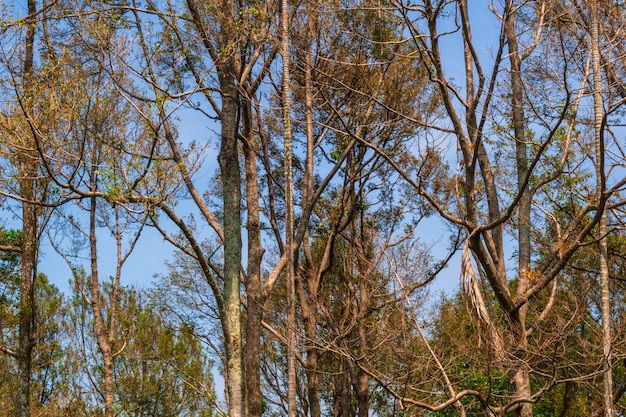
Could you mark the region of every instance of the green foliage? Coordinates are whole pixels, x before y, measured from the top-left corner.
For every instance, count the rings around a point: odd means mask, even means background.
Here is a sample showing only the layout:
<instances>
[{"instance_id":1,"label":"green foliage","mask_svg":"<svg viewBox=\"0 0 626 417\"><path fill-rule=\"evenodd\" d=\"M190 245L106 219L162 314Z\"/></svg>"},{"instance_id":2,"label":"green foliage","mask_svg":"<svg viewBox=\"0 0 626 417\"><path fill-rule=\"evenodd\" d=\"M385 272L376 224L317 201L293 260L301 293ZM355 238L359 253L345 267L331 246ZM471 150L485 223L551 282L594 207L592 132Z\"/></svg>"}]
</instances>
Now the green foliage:
<instances>
[{"instance_id":1,"label":"green foliage","mask_svg":"<svg viewBox=\"0 0 626 417\"><path fill-rule=\"evenodd\" d=\"M65 366L64 337L62 323L65 312L64 299L58 288L49 282L46 275L39 274L35 285L36 291L37 308L35 318L37 332L32 362L33 375L32 373L31 400L33 411L43 416L51 416L61 415L61 405L63 396L68 395L66 382L64 376L66 371ZM18 304L19 300L19 275L6 275L6 271L14 271L19 265L19 259L14 259L17 265L3 266L3 272L0 276L0 284L2 288L2 298L0 302L0 345L12 351L17 351L17 344L19 316ZM13 403L10 399L17 387L17 364L14 356L4 353L0 358L0 407L8 412L13 409ZM19 243L15 238L10 244ZM19 237L21 233L14 233Z\"/></svg>"},{"instance_id":2,"label":"green foliage","mask_svg":"<svg viewBox=\"0 0 626 417\"><path fill-rule=\"evenodd\" d=\"M213 417L215 407L215 395L213 390L212 365L191 327L174 324L162 310L157 307L147 291L130 287L120 289L118 296L119 306L115 335L114 349L117 353L114 359L115 405L119 416L152 416L177 417L182 416ZM94 390L102 381L102 365L94 337L90 334L93 325L91 309L83 294L90 277L78 274L74 287L74 296L68 308L69 321L74 323L69 335L78 343L70 349L74 372L84 381L89 380L96 384ZM88 401L82 406L83 412L100 407L100 398L81 396ZM110 300L112 284L107 282L102 291L102 303L106 306ZM73 389L82 390L86 388L79 382ZM105 316L110 313L105 308Z\"/></svg>"},{"instance_id":3,"label":"green foliage","mask_svg":"<svg viewBox=\"0 0 626 417\"><path fill-rule=\"evenodd\" d=\"M0 254L0 275L4 281L8 280L12 277L19 275L20 262L19 253L8 251L2 251ZM20 248L23 246L23 231L11 229L8 230L0 228L0 245L14 246Z\"/></svg>"},{"instance_id":4,"label":"green foliage","mask_svg":"<svg viewBox=\"0 0 626 417\"><path fill-rule=\"evenodd\" d=\"M183 325L177 326L167 321L141 291L132 288L123 291L121 309L124 313L120 319L120 325L123 330L126 347L116 359L115 370L117 377L117 398L120 405L126 411L121 415L157 415L167 417L177 417L183 415L202 417L213 416L214 397L212 376L210 372L212 364L203 352L201 344L195 336L193 329Z\"/></svg>"},{"instance_id":5,"label":"green foliage","mask_svg":"<svg viewBox=\"0 0 626 417\"><path fill-rule=\"evenodd\" d=\"M528 365L532 393L543 394L534 406L535 416L590 416L600 409L602 385L596 377L602 361L599 314L597 231L589 227L597 209L596 155L589 114L586 26L587 3L520 1L513 14L502 8L509 1L477 6L480 2L290 1L295 198L298 236L299 331L313 315L315 323L297 338L304 363L313 347L319 354L319 393L330 415L357 413L356 379L365 377L370 411L379 416L425 415L423 410L400 410L389 388L406 397L434 403L447 399L448 379L455 390L476 389L495 407L511 401L510 372ZM226 219L249 216L258 197L264 258L257 265L264 285L284 252L285 208L280 87L278 2L246 1L129 2L63 0L37 3L37 13L25 18L17 2L0 5L0 194L13 210L36 196L20 194L20 187L36 189L46 204L38 208L37 236L44 236L51 224L75 229L54 240L55 247L71 248L70 260L80 262L88 235L77 228L86 200L97 195L98 240L114 221L124 240L151 221L180 251L157 293L124 287L117 296L110 281L102 286L103 323L115 353L116 413L120 416L213 416L216 406L207 344L218 356L229 351L219 324L227 324L220 298L228 288L233 301L253 294L246 256L240 243L252 242L252 215L248 227L223 227ZM44 275L37 276L32 413L43 416L101 416L102 354L94 337L90 278L81 269L67 301ZM626 277L623 194L624 152L619 136L624 103L623 2L602 4L603 68L607 186L620 189L610 196L611 317L615 329L612 357L616 388L625 387ZM432 279L438 239L447 239L444 223L461 236L471 236L482 294L507 351L503 359L489 351L489 337L471 317L460 295L441 301L419 330L421 293L415 289ZM0 406L9 414L16 383L16 341L19 328L20 250L0 252ZM285 288L280 277L261 307L272 331L261 330L267 411L280 415L285 376ZM526 276L515 270L516 237L526 230L516 199L526 158L533 168L528 177L533 268ZM492 13L511 23L523 51L521 82L523 126L513 124L513 38L496 27L480 27ZM233 173L207 182L216 163L207 136L232 139L231 155L221 163ZM418 240L420 219L442 214L435 233L426 252ZM25 238L19 230L0 230L0 245L23 248ZM325 185L308 221L309 178L314 186ZM472 395L461 399L469 416L484 414ZM299 367L300 401L305 405L304 366ZM554 267L555 281L540 289L541 278ZM36 27L36 44L26 45L24 34ZM245 308L231 311L229 319L248 319ZM23 51L35 48L33 65L25 65ZM186 227L187 235L171 232L169 221ZM536 291L520 305L525 282ZM430 416L456 416L453 407ZM336 167L336 176L326 184L321 181ZM120 302L115 324L110 306ZM562 250L580 244L574 257ZM464 57L467 73L456 73ZM198 123L198 133L182 129ZM249 191L238 204L238 191ZM201 244L190 247L190 234Z\"/></svg>"}]
</instances>

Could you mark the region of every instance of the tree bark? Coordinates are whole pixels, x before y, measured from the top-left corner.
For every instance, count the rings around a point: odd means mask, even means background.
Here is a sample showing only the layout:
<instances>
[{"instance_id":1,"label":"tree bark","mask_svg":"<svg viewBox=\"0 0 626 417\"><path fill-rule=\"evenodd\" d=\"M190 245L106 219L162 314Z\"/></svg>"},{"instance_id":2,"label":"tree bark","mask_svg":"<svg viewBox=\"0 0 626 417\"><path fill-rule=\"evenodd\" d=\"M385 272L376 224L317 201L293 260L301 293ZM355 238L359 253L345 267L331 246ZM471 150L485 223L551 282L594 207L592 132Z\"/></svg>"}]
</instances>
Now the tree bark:
<instances>
[{"instance_id":1,"label":"tree bark","mask_svg":"<svg viewBox=\"0 0 626 417\"><path fill-rule=\"evenodd\" d=\"M289 35L289 0L281 0L281 52L283 64L282 89L283 130L284 140L285 212L285 249L286 253L287 325L287 366L288 386L287 390L288 408L288 417L295 417L297 413L296 402L296 363L295 352L296 346L295 311L295 275L294 252L294 212L292 166L291 96L290 60L289 51L290 42Z\"/></svg>"},{"instance_id":2,"label":"tree bark","mask_svg":"<svg viewBox=\"0 0 626 417\"><path fill-rule=\"evenodd\" d=\"M521 196L517 209L518 217L518 283L516 293L517 300L524 297L529 287L530 269L530 222L531 198L528 188L524 186L528 173L527 141L525 135L525 119L523 105L523 93L521 73L521 61L515 29L515 16L513 10L514 5L512 0L507 2L505 9L504 24L504 29L509 51L512 118L515 142L517 178L518 186L517 191ZM516 313L509 317L511 333L514 337L514 345L513 352L515 364L511 374L512 387L514 400L522 400L530 398L531 392L529 373L525 366L524 356L527 349L527 337L526 320L528 305L524 304ZM532 404L523 402L515 411L515 416L528 417L533 415Z\"/></svg>"},{"instance_id":3,"label":"tree bark","mask_svg":"<svg viewBox=\"0 0 626 417\"><path fill-rule=\"evenodd\" d=\"M343 365L340 367L341 371L339 375L341 385L340 386L340 412L339 416L344 417L352 417L352 406L351 402L352 398L351 391L351 383L350 364L348 358L343 358L341 364Z\"/></svg>"},{"instance_id":4,"label":"tree bark","mask_svg":"<svg viewBox=\"0 0 626 417\"><path fill-rule=\"evenodd\" d=\"M247 315L246 324L246 344L245 348L246 368L246 392L247 416L259 416L263 413L260 371L260 342L263 313L263 299L261 289L261 264L264 251L261 241L261 231L258 182L256 159L256 152L254 148L254 140L251 127L252 119L250 104L242 106L243 134L244 139L243 148L245 161L246 181L247 222L248 240L248 260L246 284Z\"/></svg>"},{"instance_id":5,"label":"tree bark","mask_svg":"<svg viewBox=\"0 0 626 417\"><path fill-rule=\"evenodd\" d=\"M354 381L355 395L357 400L358 412L358 417L369 417L369 375L368 375L360 369L356 373L356 380Z\"/></svg>"},{"instance_id":6,"label":"tree bark","mask_svg":"<svg viewBox=\"0 0 626 417\"><path fill-rule=\"evenodd\" d=\"M32 356L36 341L35 336L35 319L36 315L35 290L37 271L38 245L39 244L37 207L34 202L36 199L37 155L34 149L34 137L33 142L25 145L25 150L17 157L20 169L19 188L20 195L23 199L22 204L22 214L23 246L21 260L18 343L17 355L18 371L18 382L16 412L16 417L31 417L31 392ZM30 110L35 93L32 88L34 64L35 23L33 19L36 11L36 0L28 0L28 17L27 21L25 56L23 69L24 85L24 108L26 112ZM30 114L23 115L28 118Z\"/></svg>"},{"instance_id":7,"label":"tree bark","mask_svg":"<svg viewBox=\"0 0 626 417\"><path fill-rule=\"evenodd\" d=\"M97 342L100 351L102 355L103 377L104 378L102 390L104 403L104 417L114 417L114 411L113 409L114 397L113 356L112 349L108 339L102 311L99 276L97 248L96 225L96 197L90 197L89 222L90 262L91 266L91 306L94 317L94 329ZM96 168L95 159L91 174L92 176L92 190L95 190L95 166Z\"/></svg>"},{"instance_id":8,"label":"tree bark","mask_svg":"<svg viewBox=\"0 0 626 417\"><path fill-rule=\"evenodd\" d=\"M221 321L224 338L226 358L226 383L229 417L242 417L245 413L244 380L242 350L242 337L240 287L240 280L242 256L241 219L241 175L239 163L238 140L238 127L239 93L237 85L238 73L238 64L236 60L236 53L230 50L236 31L235 26L235 4L233 0L222 0L222 10L224 16L220 33L220 43L223 47L218 65L219 80L222 99L220 120L221 124L221 140L218 158L223 189L224 275L223 300L224 312Z\"/></svg>"},{"instance_id":9,"label":"tree bark","mask_svg":"<svg viewBox=\"0 0 626 417\"><path fill-rule=\"evenodd\" d=\"M307 397L309 408L308 415L311 417L321 417L321 407L319 391L318 361L319 357L319 351L315 342L317 339L317 325L318 297L317 297L319 282L316 268L312 265L308 265L308 269L306 273L299 274L296 282L296 286L298 297L302 312L302 318L304 326L305 338L308 342L306 346L306 359L305 368L307 392ZM308 299L306 294L308 288Z\"/></svg>"},{"instance_id":10,"label":"tree bark","mask_svg":"<svg viewBox=\"0 0 626 417\"><path fill-rule=\"evenodd\" d=\"M312 71L313 61L312 44L314 37L314 20L317 16L311 0L306 2L307 21L306 40L306 52L304 74L306 130L307 146L302 207L303 212L310 203L313 193L314 152L313 113L313 90ZM305 259L308 264L308 273L299 274L299 296L306 340L311 341L317 340L317 322L318 300L317 296L320 282L319 275L319 269L315 268L312 254L307 235L304 242ZM321 401L319 391L319 382L318 369L319 351L314 343L309 343L307 349L306 367L307 393L310 417L321 417ZM304 286L308 287L310 300L306 298ZM322 264L319 268L326 268Z\"/></svg>"},{"instance_id":11,"label":"tree bark","mask_svg":"<svg viewBox=\"0 0 626 417\"><path fill-rule=\"evenodd\" d=\"M240 294L240 273L242 254L240 209L241 199L239 158L237 142L237 127L238 93L234 78L231 69L227 67L228 73L223 73L220 78L222 91L221 144L218 158L220 167L223 189L224 237L224 288L223 292L224 308L224 315L221 319L225 341L228 406L230 417L239 417L244 415L244 406L241 327Z\"/></svg>"},{"instance_id":12,"label":"tree bark","mask_svg":"<svg viewBox=\"0 0 626 417\"><path fill-rule=\"evenodd\" d=\"M608 262L607 231L607 220L603 202L605 186L603 130L603 105L601 71L601 62L599 28L599 3L594 0L590 2L591 26L591 47L593 78L594 125L596 156L597 197L599 208L603 210L598 226L599 240L598 244L599 252L599 265L601 300L602 334L603 360L603 378L604 386L603 399L604 417L614 417L613 394L613 384L611 360L611 351L612 347L611 332L610 294Z\"/></svg>"},{"instance_id":13,"label":"tree bark","mask_svg":"<svg viewBox=\"0 0 626 417\"><path fill-rule=\"evenodd\" d=\"M319 389L318 363L319 355L318 349L314 345L314 343L310 343L307 349L306 371L307 381L307 394L309 406L309 417L321 417L321 411ZM305 325L306 339L312 341L316 340L316 321L313 316L304 319Z\"/></svg>"},{"instance_id":14,"label":"tree bark","mask_svg":"<svg viewBox=\"0 0 626 417\"><path fill-rule=\"evenodd\" d=\"M23 246L20 285L18 346L17 352L18 372L18 386L16 410L16 417L31 417L31 390L32 358L36 340L35 335L36 330L35 325L36 310L35 299L35 285L37 273L38 233L36 206L32 203L23 200L22 210ZM31 202L35 195L33 170L28 166L34 162L28 160L26 170L22 169L20 183L20 195Z\"/></svg>"}]
</instances>

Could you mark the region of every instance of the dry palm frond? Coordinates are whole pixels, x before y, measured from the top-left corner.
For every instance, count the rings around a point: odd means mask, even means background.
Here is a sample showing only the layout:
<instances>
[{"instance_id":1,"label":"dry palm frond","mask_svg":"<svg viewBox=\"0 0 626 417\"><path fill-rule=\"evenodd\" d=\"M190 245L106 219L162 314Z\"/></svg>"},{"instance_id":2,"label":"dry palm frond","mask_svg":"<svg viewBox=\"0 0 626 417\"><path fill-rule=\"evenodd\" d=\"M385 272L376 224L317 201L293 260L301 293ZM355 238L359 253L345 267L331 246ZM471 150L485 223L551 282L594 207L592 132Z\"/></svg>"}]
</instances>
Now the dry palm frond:
<instances>
[{"instance_id":1,"label":"dry palm frond","mask_svg":"<svg viewBox=\"0 0 626 417\"><path fill-rule=\"evenodd\" d=\"M479 328L481 328L489 334L489 338L488 342L491 346L497 358L500 360L504 357L504 348L502 340L490 315L487 308L473 267L468 240L465 244L462 254L461 271L461 280L463 292L470 315L476 317L479 323ZM479 339L482 339L479 332Z\"/></svg>"}]
</instances>

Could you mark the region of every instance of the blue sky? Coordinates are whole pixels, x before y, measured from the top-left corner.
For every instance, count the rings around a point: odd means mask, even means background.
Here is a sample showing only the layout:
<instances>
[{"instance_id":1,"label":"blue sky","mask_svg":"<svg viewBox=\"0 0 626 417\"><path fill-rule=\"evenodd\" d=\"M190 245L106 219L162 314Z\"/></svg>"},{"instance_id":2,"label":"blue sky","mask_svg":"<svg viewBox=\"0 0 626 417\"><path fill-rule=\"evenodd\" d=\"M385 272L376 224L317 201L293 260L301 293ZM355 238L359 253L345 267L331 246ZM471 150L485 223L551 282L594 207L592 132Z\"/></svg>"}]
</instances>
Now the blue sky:
<instances>
[{"instance_id":1,"label":"blue sky","mask_svg":"<svg viewBox=\"0 0 626 417\"><path fill-rule=\"evenodd\" d=\"M122 283L126 285L149 286L155 274L165 272L165 261L172 258L172 248L155 229L146 228L137 246L124 265ZM194 140L201 144L207 141L216 142L214 123L194 110L179 109L177 115L180 120L178 124L180 140L186 143ZM478 46L478 51L487 62L496 46L497 36L493 36L498 27L498 21L487 8L488 1L483 8L471 8L475 20L473 25L474 37ZM72 274L65 263L44 238L42 245L42 256L40 266L40 271L47 274L51 282L64 291L68 290L68 282ZM446 64L446 71L460 85L463 79L463 69L462 46L457 35L442 38L442 48L445 52ZM423 237L425 245L433 245L436 258L444 256L448 243L447 230L438 220L429 220L417 230ZM115 274L116 253L115 243L106 230L101 230L99 242L99 258L102 277ZM451 264L436 281L432 291L455 289L458 285L458 259L455 258ZM205 162L206 166L201 174L207 183L217 167L217 153L213 147L207 151ZM23 8L23 2L16 2L16 8ZM453 144L451 151L455 149Z\"/></svg>"}]
</instances>

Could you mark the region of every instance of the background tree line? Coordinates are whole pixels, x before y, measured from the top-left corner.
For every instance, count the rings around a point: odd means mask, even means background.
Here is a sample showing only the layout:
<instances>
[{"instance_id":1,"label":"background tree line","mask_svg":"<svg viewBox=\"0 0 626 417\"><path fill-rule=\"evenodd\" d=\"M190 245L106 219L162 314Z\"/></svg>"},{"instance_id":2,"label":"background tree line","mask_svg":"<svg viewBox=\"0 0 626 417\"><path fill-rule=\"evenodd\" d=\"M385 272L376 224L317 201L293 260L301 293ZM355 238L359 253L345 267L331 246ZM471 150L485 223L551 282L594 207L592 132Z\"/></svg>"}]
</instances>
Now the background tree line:
<instances>
[{"instance_id":1,"label":"background tree line","mask_svg":"<svg viewBox=\"0 0 626 417\"><path fill-rule=\"evenodd\" d=\"M9 416L313 416L610 416L624 414L626 385L624 334L624 189L626 182L623 111L626 100L623 3L608 1L503 1L480 4L462 0L292 1L30 0L0 6L0 192L3 210L0 269L0 403ZM124 265L154 232L174 253L156 277L129 276ZM66 271L40 271L44 242L68 265ZM460 275L444 296L433 285ZM63 295L45 274L71 283ZM190 138L188 125L204 126L206 132ZM131 282L154 280L148 289L131 286Z\"/></svg>"}]
</instances>

